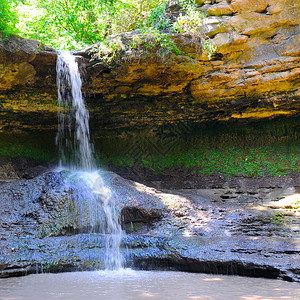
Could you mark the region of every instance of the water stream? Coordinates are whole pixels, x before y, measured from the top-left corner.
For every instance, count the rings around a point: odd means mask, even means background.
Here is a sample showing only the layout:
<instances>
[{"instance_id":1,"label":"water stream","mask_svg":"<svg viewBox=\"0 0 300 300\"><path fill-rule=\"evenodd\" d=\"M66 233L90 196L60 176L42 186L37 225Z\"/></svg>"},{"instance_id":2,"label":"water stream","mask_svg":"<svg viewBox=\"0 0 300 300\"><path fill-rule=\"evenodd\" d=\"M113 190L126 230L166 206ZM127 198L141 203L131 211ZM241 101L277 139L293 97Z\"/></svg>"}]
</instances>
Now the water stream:
<instances>
[{"instance_id":1,"label":"water stream","mask_svg":"<svg viewBox=\"0 0 300 300\"><path fill-rule=\"evenodd\" d=\"M122 268L123 261L120 251L120 247L122 236L122 231L118 215L114 207L114 203L113 199L110 195L110 189L104 185L101 175L101 171L96 171L96 167L93 150L93 145L90 141L89 118L89 113L85 106L84 98L81 90L82 86L82 82L76 57L72 55L69 51L63 51L58 54L57 63L57 76L58 98L59 109L58 112L58 130L56 138L56 142L60 156L60 169L68 169L71 173L70 177L75 177L93 190L93 194L83 198L89 198L91 215L91 226L97 222L92 218L97 215L97 209L99 202L106 217L105 223L100 226L104 231L106 238L106 244L105 265L106 269L115 270Z\"/></svg>"}]
</instances>

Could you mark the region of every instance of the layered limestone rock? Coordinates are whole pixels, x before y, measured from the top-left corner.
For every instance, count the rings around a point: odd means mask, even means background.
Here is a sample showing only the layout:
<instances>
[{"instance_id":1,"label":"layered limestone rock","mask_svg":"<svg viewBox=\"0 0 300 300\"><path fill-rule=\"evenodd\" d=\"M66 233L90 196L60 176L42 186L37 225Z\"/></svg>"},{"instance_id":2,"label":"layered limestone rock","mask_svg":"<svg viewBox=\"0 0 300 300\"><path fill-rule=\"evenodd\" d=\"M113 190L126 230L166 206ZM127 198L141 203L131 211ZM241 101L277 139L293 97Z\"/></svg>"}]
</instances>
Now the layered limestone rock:
<instances>
[{"instance_id":1,"label":"layered limestone rock","mask_svg":"<svg viewBox=\"0 0 300 300\"><path fill-rule=\"evenodd\" d=\"M32 40L25 40L14 36L6 41L1 40L0 45L0 92L9 91L20 87L21 88L31 87L37 90L42 87L43 91L49 91L53 87L56 74L55 66L56 62L56 51L50 48L43 46L40 42Z\"/></svg>"},{"instance_id":2,"label":"layered limestone rock","mask_svg":"<svg viewBox=\"0 0 300 300\"><path fill-rule=\"evenodd\" d=\"M208 53L201 51L201 43L188 34L170 34L169 36L184 54L178 55L173 55L168 59L160 59L156 57L151 59L129 60L122 64L116 64L114 69L108 71L98 60L87 65L89 83L86 87L87 90L93 89L95 93L100 94L111 104L134 98L138 100L140 104L132 105L126 112L133 121L136 114L140 112L140 106L145 106L163 122L167 119L171 121L186 118L196 120L242 118L262 118L283 115L295 114L299 112L300 80L299 56L300 52L299 21L300 4L293 1L265 1L238 0L234 1L200 1L198 9L206 13L207 17L203 19L203 31L210 42L216 50L211 60L208 59ZM144 96L156 96L156 99L169 99L149 104L142 100ZM124 35L118 36L124 46L130 40L134 39L134 35ZM158 111L163 109L168 117L161 116ZM92 48L88 48L83 55L91 52ZM177 10L175 2L172 7ZM216 117L212 112L218 112Z\"/></svg>"},{"instance_id":3,"label":"layered limestone rock","mask_svg":"<svg viewBox=\"0 0 300 300\"><path fill-rule=\"evenodd\" d=\"M121 49L114 57L107 60L95 55L101 46L100 42L77 53L86 70L84 88L86 94L91 96L87 101L95 120L105 119L105 123L95 123L102 126L106 125L110 128L121 127L144 126L155 120L156 124L174 123L184 119L194 121L265 118L269 117L298 115L300 106L300 45L299 24L300 2L290 0L243 0L219 1L197 1L199 11L203 11L206 15L202 22L202 31L209 43L216 48L211 60L206 52L202 50L202 42L189 34L169 34L168 36L182 52L162 54L161 49L153 47L152 52L142 52L137 43L144 38L140 32L125 33L111 38ZM13 38L7 42L0 42L0 97L3 119L8 120L11 113L28 112L48 112L47 118L55 123L56 100L55 73L56 53L44 48L37 42ZM179 16L182 11L179 1L170 1L167 14ZM8 127L7 122L1 128ZM142 42L145 46L147 40Z\"/></svg>"},{"instance_id":4,"label":"layered limestone rock","mask_svg":"<svg viewBox=\"0 0 300 300\"><path fill-rule=\"evenodd\" d=\"M0 40L0 113L1 117L0 122L0 132L11 133L15 131L38 130L52 129L56 124L55 117L57 108L56 69L56 52L52 49L45 47L38 41L21 39L17 37L12 37L7 41Z\"/></svg>"}]
</instances>

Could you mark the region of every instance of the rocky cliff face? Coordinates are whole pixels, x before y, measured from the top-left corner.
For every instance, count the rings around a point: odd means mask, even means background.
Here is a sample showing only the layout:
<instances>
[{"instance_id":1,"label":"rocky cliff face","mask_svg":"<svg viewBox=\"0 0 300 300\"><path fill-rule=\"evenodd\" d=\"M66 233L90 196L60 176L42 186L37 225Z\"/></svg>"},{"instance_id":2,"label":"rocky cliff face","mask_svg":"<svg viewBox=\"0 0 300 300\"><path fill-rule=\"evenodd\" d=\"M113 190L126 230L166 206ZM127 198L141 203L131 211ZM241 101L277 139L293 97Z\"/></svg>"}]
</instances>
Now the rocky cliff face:
<instances>
[{"instance_id":1,"label":"rocky cliff face","mask_svg":"<svg viewBox=\"0 0 300 300\"><path fill-rule=\"evenodd\" d=\"M298 19L300 8L300 1L282 0L234 0L230 1L198 1L198 9L207 15L202 21L202 31L206 38L216 49L211 58L202 49L202 40L187 34L168 33L168 37L180 51L161 52L161 48L153 44L153 36L147 37L139 31L120 34L111 38L111 42L119 46L118 51L105 57L96 55L102 43L96 44L75 53L82 68L85 96L90 115L90 125L96 151L101 160L112 166L112 170L120 172L120 167L129 168L129 172L122 170L122 174L128 178L149 182L158 179L152 173L148 176L149 169L162 170L161 159L178 151L178 157L194 147L197 154L183 156L176 166L180 172L172 169L166 173L166 178L176 177L181 185L183 175L182 168L186 168L186 182L194 182L195 176L188 167L188 163L195 164L195 156L198 160L196 172L219 172L216 166L220 161L246 171L236 174L249 176L249 167L257 166L254 173L269 175L269 165L279 153L285 153L284 157L276 160L282 165L273 168L273 175L290 172L299 173L299 147L300 77L300 23ZM56 51L43 46L39 42L12 37L9 41L0 41L0 149L6 147L5 156L39 158L49 161L55 152L54 140L57 129ZM177 1L169 1L166 12L173 21L183 10ZM12 169L11 174L19 174L18 168L8 160L2 173ZM256 153L264 153L265 160L261 165L250 150L257 146ZM235 157L228 149L241 147ZM216 154L213 149L220 149L217 155L222 157L215 164ZM23 178L23 173L12 178ZM8 176L1 177L6 181ZM262 146L270 146L267 150Z\"/></svg>"},{"instance_id":2,"label":"rocky cliff face","mask_svg":"<svg viewBox=\"0 0 300 300\"><path fill-rule=\"evenodd\" d=\"M113 70L109 70L96 60L87 64L88 83L86 89L105 99L103 105L113 106L112 113L122 107L122 119L138 123L143 115L143 123L148 117L162 123L173 122L187 118L195 121L216 119L221 120L248 118L263 118L281 115L291 115L299 113L299 95L300 97L299 64L300 44L298 15L300 11L300 4L293 1L275 1L271 0L253 1L238 0L230 1L198 1L200 9L208 15L203 20L203 31L216 50L210 61L206 52L200 51L202 45L190 35L178 34L169 34L170 37L184 54L180 55L172 55L169 59L149 58L128 60L122 64L117 64ZM118 37L125 46L134 34L125 34ZM90 48L80 54L90 58Z\"/></svg>"},{"instance_id":3,"label":"rocky cliff face","mask_svg":"<svg viewBox=\"0 0 300 300\"><path fill-rule=\"evenodd\" d=\"M183 119L198 121L209 120L224 120L246 118L261 118L299 114L300 84L300 49L299 22L300 2L290 0L239 0L227 1L198 1L199 9L207 14L202 23L204 33L216 50L210 61L205 52L201 51L200 43L191 36L182 34L173 34L169 36L183 53L170 55L164 58L158 57L155 52L149 57L141 55L135 57L125 46L136 38L137 32L122 34L111 39L119 41L124 50L114 64L108 64L102 60L92 59L94 54L91 50L97 48L97 44L76 53L82 56L81 62L85 64L85 93L91 97L87 102L97 119L104 119L107 127L126 127L147 125L154 120L158 124L177 122ZM55 73L56 52L43 48L37 41L27 41L14 38L7 42L0 42L0 73L1 109L5 120L5 113L36 112L45 112L50 121L51 117L56 110ZM170 1L168 12L180 14L180 8L175 1Z\"/></svg>"},{"instance_id":4,"label":"rocky cliff face","mask_svg":"<svg viewBox=\"0 0 300 300\"><path fill-rule=\"evenodd\" d=\"M203 21L203 31L217 49L209 61L207 53L200 51L202 44L189 35L175 34L168 35L183 53L170 55L163 58L154 51L149 57L141 55L132 57L132 49L126 48L139 32L125 33L111 39L120 41L124 48L111 63L95 58L92 50L100 45L94 45L77 53L84 71L84 89L91 114L92 133L105 129L110 130L101 144L111 156L122 148L122 159L131 156L140 159L145 152L164 155L181 143L183 151L190 148L198 137L204 144L190 158L201 157L216 164L220 160L215 154L206 156L200 151L207 144L214 149L228 149L228 157L232 157L232 149L226 143L244 148L249 145L265 144L268 139L275 146L270 155L286 152L288 161L296 167L299 162L296 149L299 140L300 84L299 1L285 0L254 0L210 1L197 0L200 9L208 14ZM165 185L160 183L162 176L149 179L155 186L189 188L188 192L176 191L165 193L121 178L111 173L104 175L115 193L124 229L129 234L123 239L122 250L128 265L140 268L172 268L189 271L225 273L268 277L299 281L299 198L299 175L270 179L266 176L255 184L255 179L233 178L228 181L216 175L211 179L207 175L197 176L187 168L184 174L181 166L163 177ZM88 210L78 187L68 189L66 173L48 173L31 180L6 183L1 182L19 178L30 178L46 170L31 163L31 172L26 161L1 160L0 164L0 277L28 274L38 271L89 270L103 267L104 241L102 234L87 235L91 226L84 211ZM0 43L0 151L9 144L8 152L17 156L17 150L24 156L30 148L32 157L42 159L45 152L34 148L37 144L54 153L54 140L57 124L56 51L43 47L39 42L14 38ZM224 160L224 165L234 161L233 168L240 166L245 162L257 162L264 152L257 151L249 158L246 150L235 160ZM180 5L175 1L169 1L169 13L180 14ZM133 166L129 178L143 177L143 169ZM250 123L244 119L267 119L281 116L277 120ZM225 121L217 126L204 124L208 120ZM197 122L203 122L200 129L192 133ZM196 190L194 186L214 188L212 190ZM285 170L287 161L283 160L281 169ZM156 130L166 124L166 130ZM174 125L183 122L182 128Z\"/></svg>"}]
</instances>

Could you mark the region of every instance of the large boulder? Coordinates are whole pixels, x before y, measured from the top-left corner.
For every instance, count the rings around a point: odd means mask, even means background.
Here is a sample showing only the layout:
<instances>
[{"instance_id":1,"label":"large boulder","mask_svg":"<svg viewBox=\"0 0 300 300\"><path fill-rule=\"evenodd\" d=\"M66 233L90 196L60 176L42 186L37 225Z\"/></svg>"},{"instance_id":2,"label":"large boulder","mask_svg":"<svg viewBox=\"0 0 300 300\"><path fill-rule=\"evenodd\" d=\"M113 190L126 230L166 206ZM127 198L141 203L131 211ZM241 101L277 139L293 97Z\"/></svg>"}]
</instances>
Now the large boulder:
<instances>
[{"instance_id":1,"label":"large boulder","mask_svg":"<svg viewBox=\"0 0 300 300\"><path fill-rule=\"evenodd\" d=\"M0 91L8 91L18 86L22 87L25 86L33 86L37 88L38 81L42 81L45 90L49 90L48 84L54 85L51 81L55 76L56 53L53 49L43 46L39 41L23 39L13 36L8 40L0 40ZM51 80L47 79L51 75Z\"/></svg>"}]
</instances>

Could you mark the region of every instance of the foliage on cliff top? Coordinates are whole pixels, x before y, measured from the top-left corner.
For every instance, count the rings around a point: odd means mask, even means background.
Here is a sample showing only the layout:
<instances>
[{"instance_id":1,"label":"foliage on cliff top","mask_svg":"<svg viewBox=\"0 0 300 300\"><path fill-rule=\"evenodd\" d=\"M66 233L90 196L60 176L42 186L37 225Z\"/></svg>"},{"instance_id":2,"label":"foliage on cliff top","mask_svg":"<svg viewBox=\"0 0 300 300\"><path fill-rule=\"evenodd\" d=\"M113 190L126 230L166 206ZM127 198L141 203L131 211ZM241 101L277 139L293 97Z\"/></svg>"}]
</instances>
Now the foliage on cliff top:
<instances>
[{"instance_id":1,"label":"foliage on cliff top","mask_svg":"<svg viewBox=\"0 0 300 300\"><path fill-rule=\"evenodd\" d=\"M164 0L71 0L24 0L24 4L19 5L18 9L20 22L17 24L22 36L39 40L49 46L60 49L77 49L106 39L108 36L144 27L153 9L165 2Z\"/></svg>"},{"instance_id":2,"label":"foliage on cliff top","mask_svg":"<svg viewBox=\"0 0 300 300\"><path fill-rule=\"evenodd\" d=\"M6 37L17 32L20 36L41 41L45 45L59 49L79 49L92 44L102 41L106 41L108 37L114 35L138 29L142 32L151 33L156 40L154 44L154 48L157 46L168 52L173 49L178 52L172 41L167 38L167 34L177 32L193 34L198 40L202 40L204 48L210 52L211 50L201 34L201 23L203 16L197 9L197 5L195 0L183 0L179 1L180 15L176 22L169 13L165 12L169 2L165 0L50 0L0 0L1 9L0 12L0 30Z\"/></svg>"},{"instance_id":3,"label":"foliage on cliff top","mask_svg":"<svg viewBox=\"0 0 300 300\"><path fill-rule=\"evenodd\" d=\"M13 34L17 32L16 24L18 23L18 17L16 8L18 1L16 0L0 0L0 36L1 34L3 38L6 38Z\"/></svg>"},{"instance_id":4,"label":"foliage on cliff top","mask_svg":"<svg viewBox=\"0 0 300 300\"><path fill-rule=\"evenodd\" d=\"M91 51L92 59L100 60L111 66L118 64L121 60L125 59L126 61L130 60L146 58L152 58L165 60L174 54L184 55L185 53L179 49L170 34L177 33L186 33L192 38L191 42L195 45L196 51L201 55L204 48L209 59L215 50L214 48L206 38L202 31L202 19L205 17L204 14L198 11L196 2L192 0L181 1L179 14L175 20L165 1L159 4L155 8L151 10L150 15L146 21L140 23L140 27L136 30L129 33L121 34L111 37L105 41L97 44Z\"/></svg>"}]
</instances>

